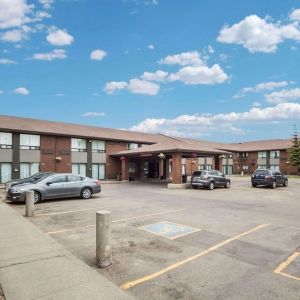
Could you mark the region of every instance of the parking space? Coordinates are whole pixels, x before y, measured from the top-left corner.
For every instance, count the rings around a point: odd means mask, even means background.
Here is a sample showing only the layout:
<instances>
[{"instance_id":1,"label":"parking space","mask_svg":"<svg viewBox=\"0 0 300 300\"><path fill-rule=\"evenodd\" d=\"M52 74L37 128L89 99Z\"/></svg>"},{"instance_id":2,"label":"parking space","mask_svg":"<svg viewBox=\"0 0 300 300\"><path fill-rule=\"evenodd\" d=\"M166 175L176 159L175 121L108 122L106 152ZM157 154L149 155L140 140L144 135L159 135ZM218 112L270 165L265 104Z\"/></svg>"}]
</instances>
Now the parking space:
<instances>
[{"instance_id":1,"label":"parking space","mask_svg":"<svg viewBox=\"0 0 300 300\"><path fill-rule=\"evenodd\" d=\"M35 206L35 216L30 220L44 232L56 240L89 265L96 269L95 256L95 211L104 209L112 212L113 224L112 240L113 244L113 265L99 272L121 288L141 299L299 299L300 291L300 258L299 254L300 238L300 179L291 179L288 188L281 187L274 190L266 188L251 188L249 178L234 178L230 189L200 190L177 190L167 189L164 185L141 183L117 184L103 184L101 195L96 195L89 200L75 199L43 202ZM11 204L20 214L24 214L24 204Z\"/></svg>"}]
</instances>

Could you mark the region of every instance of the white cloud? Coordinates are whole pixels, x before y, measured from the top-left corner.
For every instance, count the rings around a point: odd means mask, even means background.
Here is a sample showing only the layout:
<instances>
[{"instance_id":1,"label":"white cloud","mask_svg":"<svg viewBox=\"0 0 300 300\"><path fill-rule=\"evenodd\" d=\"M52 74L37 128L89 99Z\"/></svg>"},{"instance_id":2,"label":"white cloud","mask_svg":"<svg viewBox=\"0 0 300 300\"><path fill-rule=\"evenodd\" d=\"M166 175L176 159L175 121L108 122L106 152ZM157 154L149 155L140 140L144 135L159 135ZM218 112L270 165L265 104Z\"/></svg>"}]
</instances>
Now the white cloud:
<instances>
[{"instance_id":1,"label":"white cloud","mask_svg":"<svg viewBox=\"0 0 300 300\"><path fill-rule=\"evenodd\" d=\"M210 45L208 47L208 53L210 54L214 54L215 52L214 48Z\"/></svg>"},{"instance_id":2,"label":"white cloud","mask_svg":"<svg viewBox=\"0 0 300 300\"><path fill-rule=\"evenodd\" d=\"M300 19L300 9L297 9L293 10L291 14L289 16L292 21L299 21Z\"/></svg>"},{"instance_id":3,"label":"white cloud","mask_svg":"<svg viewBox=\"0 0 300 300\"><path fill-rule=\"evenodd\" d=\"M0 59L0 64L4 65L5 64L17 64L17 62L13 60L2 58L4 59Z\"/></svg>"},{"instance_id":4,"label":"white cloud","mask_svg":"<svg viewBox=\"0 0 300 300\"><path fill-rule=\"evenodd\" d=\"M105 116L105 113L103 112L85 112L87 113L83 113L82 116L85 117L101 117Z\"/></svg>"},{"instance_id":5,"label":"white cloud","mask_svg":"<svg viewBox=\"0 0 300 300\"><path fill-rule=\"evenodd\" d=\"M48 12L44 11L38 11L36 14L36 18L41 19L39 20L46 18L51 18L51 16Z\"/></svg>"},{"instance_id":6,"label":"white cloud","mask_svg":"<svg viewBox=\"0 0 300 300\"><path fill-rule=\"evenodd\" d=\"M270 103L274 103L274 104L286 102L293 101L300 99L300 88L295 88L293 89L284 89L280 91L273 92L269 94L266 94L265 97L266 101Z\"/></svg>"},{"instance_id":7,"label":"white cloud","mask_svg":"<svg viewBox=\"0 0 300 300\"><path fill-rule=\"evenodd\" d=\"M251 106L254 107L260 107L261 105L261 103L257 102L253 102Z\"/></svg>"},{"instance_id":8,"label":"white cloud","mask_svg":"<svg viewBox=\"0 0 300 300\"><path fill-rule=\"evenodd\" d=\"M28 5L26 0L3 0L1 1L0 2L0 29L6 29L15 27L19 27L31 21L31 19L29 16L32 12L34 5Z\"/></svg>"},{"instance_id":9,"label":"white cloud","mask_svg":"<svg viewBox=\"0 0 300 300\"><path fill-rule=\"evenodd\" d=\"M55 96L60 97L62 97L66 95L63 93L56 93Z\"/></svg>"},{"instance_id":10,"label":"white cloud","mask_svg":"<svg viewBox=\"0 0 300 300\"><path fill-rule=\"evenodd\" d=\"M293 83L292 82L282 81L278 82L274 82L270 81L272 82L263 82L258 84L253 87L246 87L241 89L238 93L234 95L234 98L239 98L243 97L248 93L263 92L261 91L273 90L280 87L284 87L288 85L289 83Z\"/></svg>"},{"instance_id":11,"label":"white cloud","mask_svg":"<svg viewBox=\"0 0 300 300\"><path fill-rule=\"evenodd\" d=\"M106 83L104 88L103 90L108 94L112 94L117 90L121 90L127 88L127 83L123 81L114 81Z\"/></svg>"},{"instance_id":12,"label":"white cloud","mask_svg":"<svg viewBox=\"0 0 300 300\"><path fill-rule=\"evenodd\" d=\"M17 29L15 29L9 30L5 32L0 34L0 40L7 42L15 43L28 39L29 32L30 33L34 31L34 30L28 26L26 25L25 25Z\"/></svg>"},{"instance_id":13,"label":"white cloud","mask_svg":"<svg viewBox=\"0 0 300 300\"><path fill-rule=\"evenodd\" d=\"M221 30L217 39L219 42L231 44L237 44L241 45L252 53L259 52L272 53L276 52L278 44L282 43L285 39L290 39L298 41L300 40L300 32L298 24L296 22L283 25L278 22L276 23L268 22L267 18L263 19L255 15L251 15L246 17L241 21L231 26L225 25Z\"/></svg>"},{"instance_id":14,"label":"white cloud","mask_svg":"<svg viewBox=\"0 0 300 300\"><path fill-rule=\"evenodd\" d=\"M186 84L192 85L205 84L213 84L222 83L229 79L229 77L218 64L214 64L212 67L204 66L188 66L181 68L178 72L170 74L168 78L169 81L181 81Z\"/></svg>"},{"instance_id":15,"label":"white cloud","mask_svg":"<svg viewBox=\"0 0 300 300\"><path fill-rule=\"evenodd\" d=\"M0 91L0 95L4 93L1 89Z\"/></svg>"},{"instance_id":16,"label":"white cloud","mask_svg":"<svg viewBox=\"0 0 300 300\"><path fill-rule=\"evenodd\" d=\"M165 81L168 75L168 72L163 71L159 70L158 71L151 73L153 72L144 72L142 76L141 77L142 80L150 81L154 81L161 82Z\"/></svg>"},{"instance_id":17,"label":"white cloud","mask_svg":"<svg viewBox=\"0 0 300 300\"><path fill-rule=\"evenodd\" d=\"M162 59L158 62L159 64L174 65L178 65L185 66L189 65L194 66L200 66L204 64L203 60L202 60L200 55L199 52L195 51L191 51L193 52L185 52L178 54L173 55L169 55Z\"/></svg>"},{"instance_id":18,"label":"white cloud","mask_svg":"<svg viewBox=\"0 0 300 300\"><path fill-rule=\"evenodd\" d=\"M128 85L128 89L131 93L138 94L150 95L152 96L157 95L160 89L160 87L158 84L151 82L135 78L130 80Z\"/></svg>"},{"instance_id":19,"label":"white cloud","mask_svg":"<svg viewBox=\"0 0 300 300\"><path fill-rule=\"evenodd\" d=\"M67 56L66 51L62 49L55 49L47 53L38 53L34 54L32 58L38 60L42 60L51 61L57 59L65 59Z\"/></svg>"},{"instance_id":20,"label":"white cloud","mask_svg":"<svg viewBox=\"0 0 300 300\"><path fill-rule=\"evenodd\" d=\"M39 1L43 6L44 9L48 9L51 8L51 7L54 2L54 0L39 0Z\"/></svg>"},{"instance_id":21,"label":"white cloud","mask_svg":"<svg viewBox=\"0 0 300 300\"><path fill-rule=\"evenodd\" d=\"M259 108L255 107L245 112L232 112L223 114L207 115L182 115L173 119L167 119L163 118L159 119L146 119L137 125L130 127L131 130L149 133L160 133L188 137L186 136L195 137L203 136L215 132L223 132L235 134L243 134L245 131L235 126L247 123L258 122L269 122L300 119L300 104L296 103L282 103L275 106L276 107ZM218 123L218 127L214 125Z\"/></svg>"},{"instance_id":22,"label":"white cloud","mask_svg":"<svg viewBox=\"0 0 300 300\"><path fill-rule=\"evenodd\" d=\"M13 92L13 93L26 96L27 95L29 94L29 90L23 87L18 87L20 88L16 88Z\"/></svg>"},{"instance_id":23,"label":"white cloud","mask_svg":"<svg viewBox=\"0 0 300 300\"><path fill-rule=\"evenodd\" d=\"M104 50L98 49L93 51L90 54L90 59L95 60L101 61L107 54Z\"/></svg>"},{"instance_id":24,"label":"white cloud","mask_svg":"<svg viewBox=\"0 0 300 300\"><path fill-rule=\"evenodd\" d=\"M63 29L65 30L60 29L52 28L46 38L48 42L52 45L61 46L69 45L73 43L74 39L74 37L67 32L67 30Z\"/></svg>"},{"instance_id":25,"label":"white cloud","mask_svg":"<svg viewBox=\"0 0 300 300\"><path fill-rule=\"evenodd\" d=\"M148 49L153 50L155 49L155 46L153 44L149 44L151 45L148 45Z\"/></svg>"}]
</instances>

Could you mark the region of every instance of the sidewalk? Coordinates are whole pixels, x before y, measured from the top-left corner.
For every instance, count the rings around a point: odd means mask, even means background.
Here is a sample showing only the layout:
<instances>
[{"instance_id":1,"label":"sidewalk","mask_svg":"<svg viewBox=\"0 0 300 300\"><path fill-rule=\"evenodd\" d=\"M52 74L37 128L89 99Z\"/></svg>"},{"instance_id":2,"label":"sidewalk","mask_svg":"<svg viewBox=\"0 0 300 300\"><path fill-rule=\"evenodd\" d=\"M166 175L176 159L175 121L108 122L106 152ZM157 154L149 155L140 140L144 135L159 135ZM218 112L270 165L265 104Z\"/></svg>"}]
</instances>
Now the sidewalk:
<instances>
[{"instance_id":1,"label":"sidewalk","mask_svg":"<svg viewBox=\"0 0 300 300\"><path fill-rule=\"evenodd\" d=\"M43 233L33 224L26 218L21 216L1 200L0 201L0 281L6 300L50 299L69 300L84 299L88 300L95 299L116 300L121 299L129 300L133 299L97 272L75 257L55 241Z\"/></svg>"}]
</instances>

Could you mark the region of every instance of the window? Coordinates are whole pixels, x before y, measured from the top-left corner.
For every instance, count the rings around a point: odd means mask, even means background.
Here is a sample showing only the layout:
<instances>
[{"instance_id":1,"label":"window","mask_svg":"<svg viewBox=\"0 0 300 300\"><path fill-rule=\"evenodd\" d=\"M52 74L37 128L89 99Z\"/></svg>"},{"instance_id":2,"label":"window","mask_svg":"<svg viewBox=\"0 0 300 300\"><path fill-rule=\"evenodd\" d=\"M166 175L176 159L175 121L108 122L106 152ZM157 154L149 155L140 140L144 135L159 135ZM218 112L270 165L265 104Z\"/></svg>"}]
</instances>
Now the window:
<instances>
[{"instance_id":1,"label":"window","mask_svg":"<svg viewBox=\"0 0 300 300\"><path fill-rule=\"evenodd\" d=\"M83 178L77 175L69 175L68 178L68 182L78 182L83 180Z\"/></svg>"},{"instance_id":2,"label":"window","mask_svg":"<svg viewBox=\"0 0 300 300\"><path fill-rule=\"evenodd\" d=\"M242 167L243 171L248 171L249 170L249 166L247 165L243 165Z\"/></svg>"},{"instance_id":3,"label":"window","mask_svg":"<svg viewBox=\"0 0 300 300\"><path fill-rule=\"evenodd\" d=\"M137 171L137 162L133 161L129 161L129 173L136 173Z\"/></svg>"},{"instance_id":4,"label":"window","mask_svg":"<svg viewBox=\"0 0 300 300\"><path fill-rule=\"evenodd\" d=\"M270 165L270 168L271 170L280 171L280 169L279 165Z\"/></svg>"},{"instance_id":5,"label":"window","mask_svg":"<svg viewBox=\"0 0 300 300\"><path fill-rule=\"evenodd\" d=\"M97 179L99 179L104 180L105 178L105 164L92 164L92 178Z\"/></svg>"},{"instance_id":6,"label":"window","mask_svg":"<svg viewBox=\"0 0 300 300\"><path fill-rule=\"evenodd\" d=\"M10 180L11 180L11 178L12 168L11 163L0 163L0 183L5 183Z\"/></svg>"},{"instance_id":7,"label":"window","mask_svg":"<svg viewBox=\"0 0 300 300\"><path fill-rule=\"evenodd\" d=\"M72 138L71 143L71 150L75 152L86 152L86 141L87 140L83 139Z\"/></svg>"},{"instance_id":8,"label":"window","mask_svg":"<svg viewBox=\"0 0 300 300\"><path fill-rule=\"evenodd\" d=\"M39 163L20 163L20 178L26 178L31 176L37 173L39 173Z\"/></svg>"},{"instance_id":9,"label":"window","mask_svg":"<svg viewBox=\"0 0 300 300\"><path fill-rule=\"evenodd\" d=\"M207 170L211 170L212 169L212 165L206 165L205 169Z\"/></svg>"},{"instance_id":10,"label":"window","mask_svg":"<svg viewBox=\"0 0 300 300\"><path fill-rule=\"evenodd\" d=\"M51 180L49 181L52 183L62 183L67 182L67 176L57 176L59 177L55 177Z\"/></svg>"},{"instance_id":11,"label":"window","mask_svg":"<svg viewBox=\"0 0 300 300\"><path fill-rule=\"evenodd\" d=\"M73 164L72 165L72 173L76 175L86 176L86 164L80 163L75 163Z\"/></svg>"},{"instance_id":12,"label":"window","mask_svg":"<svg viewBox=\"0 0 300 300\"><path fill-rule=\"evenodd\" d=\"M20 149L25 150L39 150L40 148L40 136L38 135L20 134Z\"/></svg>"},{"instance_id":13,"label":"window","mask_svg":"<svg viewBox=\"0 0 300 300\"><path fill-rule=\"evenodd\" d=\"M259 165L258 164L257 169L266 169L268 167L265 165Z\"/></svg>"},{"instance_id":14,"label":"window","mask_svg":"<svg viewBox=\"0 0 300 300\"><path fill-rule=\"evenodd\" d=\"M222 168L222 173L227 175L231 175L232 173L232 166L230 165L223 165Z\"/></svg>"},{"instance_id":15,"label":"window","mask_svg":"<svg viewBox=\"0 0 300 300\"><path fill-rule=\"evenodd\" d=\"M201 164L202 165L198 165L198 170L205 170L205 165Z\"/></svg>"},{"instance_id":16,"label":"window","mask_svg":"<svg viewBox=\"0 0 300 300\"><path fill-rule=\"evenodd\" d=\"M248 152L239 152L238 156L240 157L238 158L247 158L248 156Z\"/></svg>"},{"instance_id":17,"label":"window","mask_svg":"<svg viewBox=\"0 0 300 300\"><path fill-rule=\"evenodd\" d=\"M127 149L130 150L137 149L138 148L138 144L136 143L128 143L127 145Z\"/></svg>"},{"instance_id":18,"label":"window","mask_svg":"<svg viewBox=\"0 0 300 300\"><path fill-rule=\"evenodd\" d=\"M92 143L92 152L105 153L105 141L95 140L93 140Z\"/></svg>"},{"instance_id":19,"label":"window","mask_svg":"<svg viewBox=\"0 0 300 300\"><path fill-rule=\"evenodd\" d=\"M265 151L261 152L258 152L258 158L263 158L264 160L267 156L267 152Z\"/></svg>"},{"instance_id":20,"label":"window","mask_svg":"<svg viewBox=\"0 0 300 300\"><path fill-rule=\"evenodd\" d=\"M185 175L186 173L186 165L184 164L182 164L182 175Z\"/></svg>"},{"instance_id":21,"label":"window","mask_svg":"<svg viewBox=\"0 0 300 300\"><path fill-rule=\"evenodd\" d=\"M12 135L13 134L9 133L0 132L0 148L5 149L11 149L12 147Z\"/></svg>"},{"instance_id":22,"label":"window","mask_svg":"<svg viewBox=\"0 0 300 300\"><path fill-rule=\"evenodd\" d=\"M270 158L279 158L280 156L280 151L278 150L274 151L270 151Z\"/></svg>"}]
</instances>

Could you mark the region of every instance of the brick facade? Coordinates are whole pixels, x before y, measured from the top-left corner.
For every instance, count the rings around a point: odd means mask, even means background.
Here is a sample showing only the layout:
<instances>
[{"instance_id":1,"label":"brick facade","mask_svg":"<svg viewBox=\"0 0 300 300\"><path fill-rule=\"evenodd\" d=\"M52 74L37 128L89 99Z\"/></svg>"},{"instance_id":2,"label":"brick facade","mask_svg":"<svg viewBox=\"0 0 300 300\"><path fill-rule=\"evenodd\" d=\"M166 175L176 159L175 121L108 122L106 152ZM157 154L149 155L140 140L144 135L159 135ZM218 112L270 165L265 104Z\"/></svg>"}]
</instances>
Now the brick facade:
<instances>
[{"instance_id":1,"label":"brick facade","mask_svg":"<svg viewBox=\"0 0 300 300\"><path fill-rule=\"evenodd\" d=\"M116 152L123 151L127 150L127 143L117 142L107 141L106 144L106 178L109 179L116 179L118 173L121 173L121 163L120 158L116 157L110 157L109 155Z\"/></svg>"},{"instance_id":2,"label":"brick facade","mask_svg":"<svg viewBox=\"0 0 300 300\"><path fill-rule=\"evenodd\" d=\"M40 172L50 172L67 173L71 172L71 138L67 137L51 136L41 135L40 140L41 157L40 168ZM57 160L56 158L61 158L61 160Z\"/></svg>"}]
</instances>

